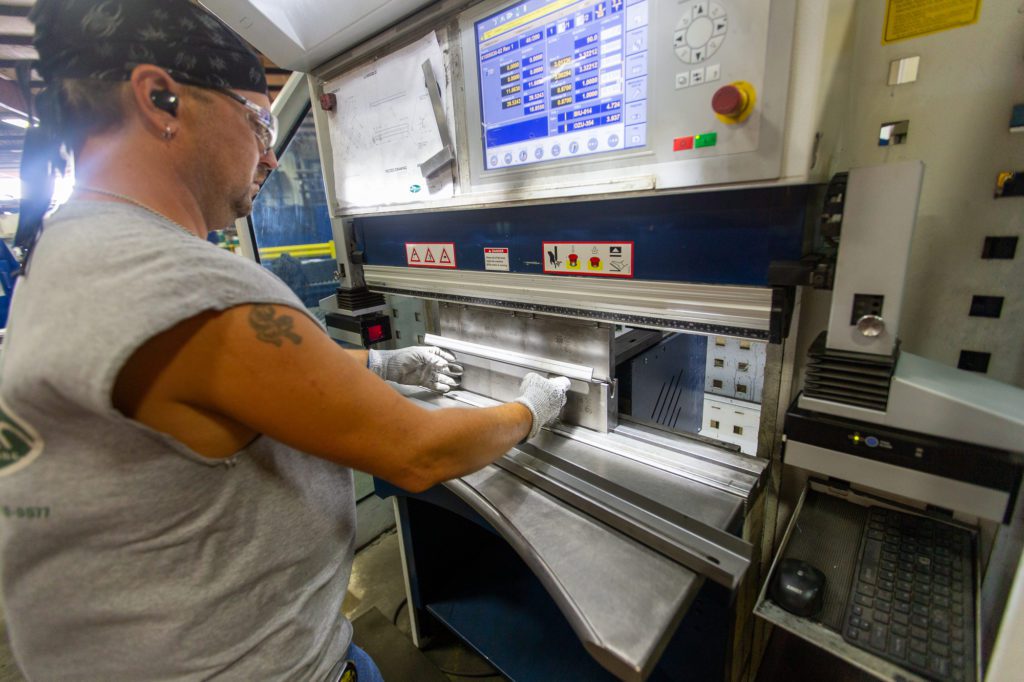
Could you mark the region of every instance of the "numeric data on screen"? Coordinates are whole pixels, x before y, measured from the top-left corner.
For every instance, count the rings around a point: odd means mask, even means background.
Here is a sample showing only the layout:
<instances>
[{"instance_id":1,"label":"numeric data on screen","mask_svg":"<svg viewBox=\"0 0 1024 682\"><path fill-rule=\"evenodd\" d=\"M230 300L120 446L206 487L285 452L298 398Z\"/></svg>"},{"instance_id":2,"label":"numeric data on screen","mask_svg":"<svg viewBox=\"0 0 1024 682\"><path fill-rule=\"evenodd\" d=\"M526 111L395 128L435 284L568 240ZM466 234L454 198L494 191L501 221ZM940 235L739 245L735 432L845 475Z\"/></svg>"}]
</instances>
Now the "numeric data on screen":
<instances>
[{"instance_id":1,"label":"numeric data on screen","mask_svg":"<svg viewBox=\"0 0 1024 682\"><path fill-rule=\"evenodd\" d=\"M526 0L475 23L485 170L491 170L646 146L648 56L647 52L649 0Z\"/></svg>"}]
</instances>

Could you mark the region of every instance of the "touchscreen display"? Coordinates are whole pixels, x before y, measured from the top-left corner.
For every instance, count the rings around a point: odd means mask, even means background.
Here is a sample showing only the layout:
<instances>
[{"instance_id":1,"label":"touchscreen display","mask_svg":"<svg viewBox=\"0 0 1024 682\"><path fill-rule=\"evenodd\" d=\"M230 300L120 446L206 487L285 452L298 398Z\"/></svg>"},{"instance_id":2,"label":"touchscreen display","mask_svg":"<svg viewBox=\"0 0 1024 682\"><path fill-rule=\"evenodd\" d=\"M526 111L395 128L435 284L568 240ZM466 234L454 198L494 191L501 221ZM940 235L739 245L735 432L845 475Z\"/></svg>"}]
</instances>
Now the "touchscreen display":
<instances>
[{"instance_id":1,"label":"touchscreen display","mask_svg":"<svg viewBox=\"0 0 1024 682\"><path fill-rule=\"evenodd\" d=\"M483 137L484 168L490 170L646 146L647 86L648 0L526 0L475 23Z\"/></svg>"}]
</instances>

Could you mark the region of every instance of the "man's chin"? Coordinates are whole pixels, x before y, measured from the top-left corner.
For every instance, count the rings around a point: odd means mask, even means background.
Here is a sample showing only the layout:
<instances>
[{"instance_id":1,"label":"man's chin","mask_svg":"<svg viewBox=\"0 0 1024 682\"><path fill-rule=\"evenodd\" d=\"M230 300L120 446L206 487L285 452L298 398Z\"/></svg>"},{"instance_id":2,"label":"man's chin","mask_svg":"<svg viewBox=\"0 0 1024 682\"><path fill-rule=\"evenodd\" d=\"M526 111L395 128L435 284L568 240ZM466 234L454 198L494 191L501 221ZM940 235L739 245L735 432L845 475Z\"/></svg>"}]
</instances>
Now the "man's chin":
<instances>
[{"instance_id":1,"label":"man's chin","mask_svg":"<svg viewBox=\"0 0 1024 682\"><path fill-rule=\"evenodd\" d=\"M247 196L234 201L230 208L230 216L225 216L226 224L215 229L222 229L234 225L235 220L241 219L247 217L252 213L253 207L252 199Z\"/></svg>"}]
</instances>

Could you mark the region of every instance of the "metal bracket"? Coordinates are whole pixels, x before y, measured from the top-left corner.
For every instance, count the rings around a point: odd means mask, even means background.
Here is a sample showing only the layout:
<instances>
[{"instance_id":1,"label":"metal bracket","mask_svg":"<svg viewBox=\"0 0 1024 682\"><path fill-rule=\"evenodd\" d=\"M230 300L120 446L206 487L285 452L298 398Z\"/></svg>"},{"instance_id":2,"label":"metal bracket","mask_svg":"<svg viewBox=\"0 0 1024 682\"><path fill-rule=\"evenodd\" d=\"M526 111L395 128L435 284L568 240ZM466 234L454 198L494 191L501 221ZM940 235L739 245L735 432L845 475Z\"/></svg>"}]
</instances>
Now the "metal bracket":
<instances>
[{"instance_id":1,"label":"metal bracket","mask_svg":"<svg viewBox=\"0 0 1024 682\"><path fill-rule=\"evenodd\" d=\"M442 144L441 150L419 166L420 171L425 178L429 178L437 174L449 166L454 159L450 137L448 132L446 120L440 96L441 92L435 77L429 60L425 60L422 64L425 86L429 95L438 131Z\"/></svg>"}]
</instances>

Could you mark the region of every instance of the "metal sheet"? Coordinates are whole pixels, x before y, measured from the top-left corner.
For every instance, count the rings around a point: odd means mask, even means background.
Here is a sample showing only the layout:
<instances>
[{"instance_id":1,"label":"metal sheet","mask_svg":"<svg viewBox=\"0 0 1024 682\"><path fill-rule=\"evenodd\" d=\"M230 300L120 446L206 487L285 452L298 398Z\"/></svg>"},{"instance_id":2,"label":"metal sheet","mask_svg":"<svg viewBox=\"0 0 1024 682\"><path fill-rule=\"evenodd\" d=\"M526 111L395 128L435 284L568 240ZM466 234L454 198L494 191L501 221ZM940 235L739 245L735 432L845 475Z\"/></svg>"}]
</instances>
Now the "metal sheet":
<instances>
[{"instance_id":1,"label":"metal sheet","mask_svg":"<svg viewBox=\"0 0 1024 682\"><path fill-rule=\"evenodd\" d=\"M521 380L528 372L543 369L552 375L566 369L573 376L585 376L588 370L592 380L600 383L573 382L563 414L564 421L604 433L615 425L617 406L611 382L613 371L613 330L610 325L451 304L440 304L439 327L443 338L498 349L492 358L465 353L449 344L466 370L461 383L465 390L503 402L519 397Z\"/></svg>"},{"instance_id":2,"label":"metal sheet","mask_svg":"<svg viewBox=\"0 0 1024 682\"><path fill-rule=\"evenodd\" d=\"M708 525L658 504L626 485L621 485L584 467L575 466L567 460L550 456L544 451L525 444L495 463L561 500L640 541L682 565L732 590L738 587L751 561L752 546L722 529Z\"/></svg>"},{"instance_id":3,"label":"metal sheet","mask_svg":"<svg viewBox=\"0 0 1024 682\"><path fill-rule=\"evenodd\" d=\"M750 545L727 533L742 517L746 502L755 494L765 469L765 461L723 454L723 462L688 454L690 443L680 442L675 448L658 446L653 438L643 442L618 434L598 434L578 426L555 432L547 428L528 444L518 446L497 463L533 485L676 560L733 589L742 578L750 562ZM430 409L464 402L481 407L497 404L491 399L459 391L442 396L402 391ZM707 453L716 449L696 442L693 448Z\"/></svg>"},{"instance_id":4,"label":"metal sheet","mask_svg":"<svg viewBox=\"0 0 1024 682\"><path fill-rule=\"evenodd\" d=\"M445 485L482 516L502 535L541 581L587 650L600 664L622 680L640 682L649 675L704 580L685 567L528 484L494 465Z\"/></svg>"},{"instance_id":5,"label":"metal sheet","mask_svg":"<svg viewBox=\"0 0 1024 682\"><path fill-rule=\"evenodd\" d=\"M507 350L491 346L448 338L431 334L427 334L424 339L425 344L436 346L453 351L499 362L514 365L535 371L559 375L586 382L594 381L593 374L593 368Z\"/></svg>"}]
</instances>

